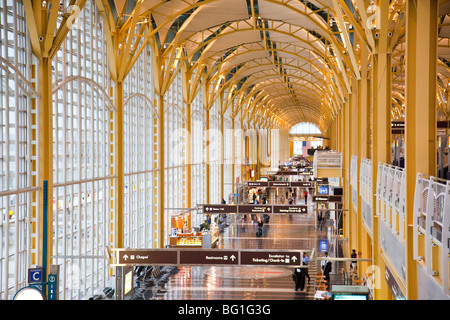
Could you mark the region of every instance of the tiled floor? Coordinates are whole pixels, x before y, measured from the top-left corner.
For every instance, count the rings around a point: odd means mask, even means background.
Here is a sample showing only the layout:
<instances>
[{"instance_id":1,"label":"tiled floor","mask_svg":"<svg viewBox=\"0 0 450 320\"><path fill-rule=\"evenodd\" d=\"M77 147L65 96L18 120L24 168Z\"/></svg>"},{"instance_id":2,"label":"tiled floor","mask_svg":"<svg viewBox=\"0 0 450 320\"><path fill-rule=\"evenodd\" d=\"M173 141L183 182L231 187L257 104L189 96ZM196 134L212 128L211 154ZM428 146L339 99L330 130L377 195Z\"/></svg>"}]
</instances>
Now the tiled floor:
<instances>
[{"instance_id":1,"label":"tiled floor","mask_svg":"<svg viewBox=\"0 0 450 320\"><path fill-rule=\"evenodd\" d=\"M314 283L313 278L320 264L313 260L309 269L311 282L306 281L304 292L296 291L292 277L293 268L271 267L193 267L182 267L173 275L163 288L155 289L144 295L145 299L172 300L251 300L255 299L264 300L306 300L313 299L314 293ZM248 215L245 220L242 216L228 216L228 227L221 233L218 247L232 249L240 248L253 249L295 249L314 250L314 256L321 256L323 251L328 250L333 257L339 251L340 243L336 238L325 231L320 231L316 228L312 204L309 208L311 214L303 215L272 215L269 223L264 224L262 237L256 237L257 223ZM335 265L331 277L331 283L340 281L339 271L340 267ZM304 199L297 199L297 204L304 204ZM274 203L272 195L270 203Z\"/></svg>"}]
</instances>

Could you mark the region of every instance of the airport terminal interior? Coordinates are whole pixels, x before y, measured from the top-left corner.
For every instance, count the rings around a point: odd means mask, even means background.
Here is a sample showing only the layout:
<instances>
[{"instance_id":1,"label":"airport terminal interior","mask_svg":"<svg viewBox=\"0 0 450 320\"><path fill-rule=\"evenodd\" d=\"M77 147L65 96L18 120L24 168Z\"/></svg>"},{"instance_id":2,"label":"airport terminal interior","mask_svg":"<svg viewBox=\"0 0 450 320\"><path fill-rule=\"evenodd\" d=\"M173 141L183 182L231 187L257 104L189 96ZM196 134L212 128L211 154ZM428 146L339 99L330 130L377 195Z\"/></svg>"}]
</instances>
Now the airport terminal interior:
<instances>
[{"instance_id":1,"label":"airport terminal interior","mask_svg":"<svg viewBox=\"0 0 450 320\"><path fill-rule=\"evenodd\" d=\"M450 300L450 251L450 0L0 0L0 300Z\"/></svg>"}]
</instances>

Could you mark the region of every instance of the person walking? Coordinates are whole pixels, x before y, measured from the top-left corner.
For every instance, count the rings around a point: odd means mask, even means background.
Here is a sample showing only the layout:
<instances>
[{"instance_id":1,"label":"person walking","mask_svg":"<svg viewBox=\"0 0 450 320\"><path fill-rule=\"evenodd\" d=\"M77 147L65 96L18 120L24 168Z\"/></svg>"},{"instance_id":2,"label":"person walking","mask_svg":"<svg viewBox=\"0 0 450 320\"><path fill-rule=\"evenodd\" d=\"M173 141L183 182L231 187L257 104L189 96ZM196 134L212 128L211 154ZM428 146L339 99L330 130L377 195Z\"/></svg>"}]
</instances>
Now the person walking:
<instances>
[{"instance_id":1,"label":"person walking","mask_svg":"<svg viewBox=\"0 0 450 320\"><path fill-rule=\"evenodd\" d=\"M305 205L307 205L307 201L308 193L306 189L304 193Z\"/></svg>"},{"instance_id":2,"label":"person walking","mask_svg":"<svg viewBox=\"0 0 450 320\"><path fill-rule=\"evenodd\" d=\"M329 290L330 286L330 273L332 270L332 268L331 261L328 261L328 252L325 252L325 256L321 263L321 265L325 279L327 283L327 287Z\"/></svg>"},{"instance_id":3,"label":"person walking","mask_svg":"<svg viewBox=\"0 0 450 320\"><path fill-rule=\"evenodd\" d=\"M309 261L310 261L308 257L305 252L303 252L302 263L303 261L303 266L308 266ZM304 267L303 270L304 268L305 277L308 278L308 283L310 283L310 278L308 270L308 267Z\"/></svg>"},{"instance_id":4,"label":"person walking","mask_svg":"<svg viewBox=\"0 0 450 320\"><path fill-rule=\"evenodd\" d=\"M356 271L357 265L357 261L351 261L350 267L355 273ZM352 249L351 258L357 258L357 254L355 249Z\"/></svg>"},{"instance_id":5,"label":"person walking","mask_svg":"<svg viewBox=\"0 0 450 320\"><path fill-rule=\"evenodd\" d=\"M322 211L319 211L318 218L318 227L321 232L322 230L323 220L323 216Z\"/></svg>"},{"instance_id":6,"label":"person walking","mask_svg":"<svg viewBox=\"0 0 450 320\"><path fill-rule=\"evenodd\" d=\"M301 292L302 291L304 290L305 280L305 274L302 269L303 268L295 268L295 270L293 274L293 278L295 285L295 291L298 291L299 288Z\"/></svg>"}]
</instances>

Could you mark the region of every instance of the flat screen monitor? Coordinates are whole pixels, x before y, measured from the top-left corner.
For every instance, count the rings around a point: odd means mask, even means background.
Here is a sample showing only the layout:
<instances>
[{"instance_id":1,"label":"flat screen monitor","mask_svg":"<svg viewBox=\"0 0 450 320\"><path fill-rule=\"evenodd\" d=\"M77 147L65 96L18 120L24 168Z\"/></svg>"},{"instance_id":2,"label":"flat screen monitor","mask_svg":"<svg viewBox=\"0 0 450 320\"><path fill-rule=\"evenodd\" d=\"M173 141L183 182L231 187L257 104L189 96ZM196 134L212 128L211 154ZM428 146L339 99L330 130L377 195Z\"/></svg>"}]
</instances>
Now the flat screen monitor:
<instances>
[{"instance_id":1,"label":"flat screen monitor","mask_svg":"<svg viewBox=\"0 0 450 320\"><path fill-rule=\"evenodd\" d=\"M343 195L343 188L341 187L334 187L333 190L333 194L336 195Z\"/></svg>"},{"instance_id":2,"label":"flat screen monitor","mask_svg":"<svg viewBox=\"0 0 450 320\"><path fill-rule=\"evenodd\" d=\"M327 185L319 185L318 193L321 195L328 195L329 193L329 186Z\"/></svg>"}]
</instances>

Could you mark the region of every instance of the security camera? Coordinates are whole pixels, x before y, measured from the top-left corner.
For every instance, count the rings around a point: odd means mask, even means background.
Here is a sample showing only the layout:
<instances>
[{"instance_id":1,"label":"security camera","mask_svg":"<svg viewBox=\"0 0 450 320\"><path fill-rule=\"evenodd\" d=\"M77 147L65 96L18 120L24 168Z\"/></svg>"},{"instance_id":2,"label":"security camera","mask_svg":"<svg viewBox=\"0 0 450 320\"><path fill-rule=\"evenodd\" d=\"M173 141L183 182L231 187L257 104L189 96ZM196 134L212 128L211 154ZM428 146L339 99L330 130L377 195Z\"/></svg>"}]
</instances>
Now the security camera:
<instances>
[{"instance_id":1,"label":"security camera","mask_svg":"<svg viewBox=\"0 0 450 320\"><path fill-rule=\"evenodd\" d=\"M392 32L389 32L388 35L390 38L392 36Z\"/></svg>"},{"instance_id":2,"label":"security camera","mask_svg":"<svg viewBox=\"0 0 450 320\"><path fill-rule=\"evenodd\" d=\"M379 38L379 34L377 33L375 33L375 37L376 39Z\"/></svg>"},{"instance_id":3,"label":"security camera","mask_svg":"<svg viewBox=\"0 0 450 320\"><path fill-rule=\"evenodd\" d=\"M39 41L43 41L43 37L41 35L39 38Z\"/></svg>"},{"instance_id":4,"label":"security camera","mask_svg":"<svg viewBox=\"0 0 450 320\"><path fill-rule=\"evenodd\" d=\"M438 274L438 272L436 271L431 271L431 275L433 276L437 276Z\"/></svg>"}]
</instances>

